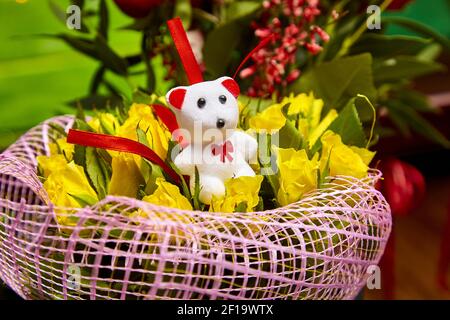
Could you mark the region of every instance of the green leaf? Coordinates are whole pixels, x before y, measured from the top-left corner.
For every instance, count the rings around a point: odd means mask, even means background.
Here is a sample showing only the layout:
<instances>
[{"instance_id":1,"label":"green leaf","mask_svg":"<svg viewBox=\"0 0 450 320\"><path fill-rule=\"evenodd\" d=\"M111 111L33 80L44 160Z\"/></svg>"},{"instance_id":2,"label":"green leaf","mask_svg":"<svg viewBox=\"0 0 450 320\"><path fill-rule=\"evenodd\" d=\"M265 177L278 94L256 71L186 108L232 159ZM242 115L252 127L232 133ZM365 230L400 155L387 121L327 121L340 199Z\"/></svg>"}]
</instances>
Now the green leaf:
<instances>
[{"instance_id":1,"label":"green leaf","mask_svg":"<svg viewBox=\"0 0 450 320\"><path fill-rule=\"evenodd\" d=\"M358 54L366 52L370 52L374 58L384 57L383 58L396 56L399 55L416 55L430 43L430 40L418 37L399 35L387 35L372 33L368 33L361 38L350 50L350 54Z\"/></svg>"},{"instance_id":2,"label":"green leaf","mask_svg":"<svg viewBox=\"0 0 450 320\"><path fill-rule=\"evenodd\" d=\"M294 92L301 92L308 93L312 90L316 96L324 100L326 108L333 108L340 109L350 99L359 94L367 96L370 100L374 100L377 93L373 84L372 67L372 56L368 53L364 54L341 58L328 62L317 65L308 71L294 83L292 88Z\"/></svg>"},{"instance_id":3,"label":"green leaf","mask_svg":"<svg viewBox=\"0 0 450 320\"><path fill-rule=\"evenodd\" d=\"M180 17L182 21L183 26L185 30L189 30L191 24L192 14L192 9L191 5L190 0L176 0L174 12L174 17Z\"/></svg>"},{"instance_id":4,"label":"green leaf","mask_svg":"<svg viewBox=\"0 0 450 320\"><path fill-rule=\"evenodd\" d=\"M195 177L194 175L195 180L194 189L194 193L192 196L194 207L195 210L200 210L200 202L199 198L200 192L200 181L199 174L197 166L195 166Z\"/></svg>"},{"instance_id":5,"label":"green leaf","mask_svg":"<svg viewBox=\"0 0 450 320\"><path fill-rule=\"evenodd\" d=\"M232 54L240 40L239 34L241 34L243 26L236 22L231 22L216 28L208 34L205 42L203 51L204 53L204 61L207 69L211 76L215 78L225 73L227 66L231 59Z\"/></svg>"},{"instance_id":6,"label":"green leaf","mask_svg":"<svg viewBox=\"0 0 450 320\"><path fill-rule=\"evenodd\" d=\"M417 91L405 88L404 88L395 93L395 99L399 100L406 106L414 109L419 112L432 112L434 113L438 111L431 106L427 96Z\"/></svg>"},{"instance_id":7,"label":"green leaf","mask_svg":"<svg viewBox=\"0 0 450 320\"><path fill-rule=\"evenodd\" d=\"M246 212L247 210L247 202L243 201L244 202L241 202L235 207L234 212Z\"/></svg>"},{"instance_id":8,"label":"green leaf","mask_svg":"<svg viewBox=\"0 0 450 320\"><path fill-rule=\"evenodd\" d=\"M99 199L103 199L107 194L107 178L106 178L99 159L95 150L95 148L87 147L86 150L86 162L85 169L87 173L90 182L94 189L98 193Z\"/></svg>"},{"instance_id":9,"label":"green leaf","mask_svg":"<svg viewBox=\"0 0 450 320\"><path fill-rule=\"evenodd\" d=\"M81 105L82 108L87 110L98 109L104 109L109 106L110 107L123 107L123 98L116 95L105 96L103 95L94 94L92 95L76 99L68 102L67 104L74 107Z\"/></svg>"},{"instance_id":10,"label":"green leaf","mask_svg":"<svg viewBox=\"0 0 450 320\"><path fill-rule=\"evenodd\" d=\"M102 61L105 66L112 71L120 75L127 75L127 69L128 65L126 60L122 58L110 48L105 39L101 35L97 35L96 40L95 38L94 46L98 60Z\"/></svg>"},{"instance_id":11,"label":"green leaf","mask_svg":"<svg viewBox=\"0 0 450 320\"><path fill-rule=\"evenodd\" d=\"M150 95L142 90L140 89L138 89L134 91L133 94L132 99L133 97L133 102L137 103L146 104L150 104L152 103L152 99Z\"/></svg>"},{"instance_id":12,"label":"green leaf","mask_svg":"<svg viewBox=\"0 0 450 320\"><path fill-rule=\"evenodd\" d=\"M262 7L261 2L249 1L238 1L236 2L232 2L228 7L226 11L226 16L227 22L245 17L249 15L253 14Z\"/></svg>"},{"instance_id":13,"label":"green leaf","mask_svg":"<svg viewBox=\"0 0 450 320\"><path fill-rule=\"evenodd\" d=\"M69 194L71 193L68 194L77 201L81 207L91 206L97 203L97 199L89 195L86 194L80 195Z\"/></svg>"},{"instance_id":14,"label":"green leaf","mask_svg":"<svg viewBox=\"0 0 450 320\"><path fill-rule=\"evenodd\" d=\"M390 24L388 23L396 24L409 29L419 34L424 36L433 38L437 42L443 46L447 51L450 51L450 40L445 36L436 31L429 27L417 21L408 18L402 17L389 17L383 16L383 24Z\"/></svg>"},{"instance_id":15,"label":"green leaf","mask_svg":"<svg viewBox=\"0 0 450 320\"><path fill-rule=\"evenodd\" d=\"M396 121L401 121L409 125L410 128L421 135L441 145L446 148L450 148L450 141L441 133L435 128L416 111L415 110L404 105L398 101L392 100L387 102L386 106L387 106L390 114L393 113L398 115L401 120Z\"/></svg>"},{"instance_id":16,"label":"green leaf","mask_svg":"<svg viewBox=\"0 0 450 320\"><path fill-rule=\"evenodd\" d=\"M48 3L51 10L57 19L61 21L62 23L66 24L67 19L66 14L66 12L57 4L52 0L49 0Z\"/></svg>"},{"instance_id":17,"label":"green leaf","mask_svg":"<svg viewBox=\"0 0 450 320\"><path fill-rule=\"evenodd\" d=\"M367 142L363 127L360 120L355 104L356 98L352 98L349 102L345 108L340 112L338 116L330 125L328 129L340 135L342 140L344 144L353 146L362 147L366 146Z\"/></svg>"},{"instance_id":18,"label":"green leaf","mask_svg":"<svg viewBox=\"0 0 450 320\"><path fill-rule=\"evenodd\" d=\"M97 92L105 74L106 69L102 64L95 73L91 81L89 92L92 95L97 94Z\"/></svg>"},{"instance_id":19,"label":"green leaf","mask_svg":"<svg viewBox=\"0 0 450 320\"><path fill-rule=\"evenodd\" d=\"M73 161L74 159L75 164L82 166L84 169L86 166L86 147L78 145L75 145L74 148ZM75 129L91 132L92 132L92 130L90 126L83 120L76 117L73 127Z\"/></svg>"},{"instance_id":20,"label":"green leaf","mask_svg":"<svg viewBox=\"0 0 450 320\"><path fill-rule=\"evenodd\" d=\"M286 119L286 123L285 124L279 131L279 147L282 148L293 148L297 150L301 148L302 144L302 138L300 133L295 126L295 122L288 119Z\"/></svg>"},{"instance_id":21,"label":"green leaf","mask_svg":"<svg viewBox=\"0 0 450 320\"><path fill-rule=\"evenodd\" d=\"M415 57L405 56L400 56L389 59L374 64L374 77L375 83L379 84L389 82L395 82L413 78L445 70L445 67L441 64L433 62L419 60Z\"/></svg>"},{"instance_id":22,"label":"green leaf","mask_svg":"<svg viewBox=\"0 0 450 320\"><path fill-rule=\"evenodd\" d=\"M102 35L104 39L108 39L109 16L106 0L101 0L99 4L99 19L98 32Z\"/></svg>"},{"instance_id":23,"label":"green leaf","mask_svg":"<svg viewBox=\"0 0 450 320\"><path fill-rule=\"evenodd\" d=\"M96 50L94 41L84 38L71 36L66 34L58 34L54 35L50 35L50 37L58 38L62 40L71 47L76 50L86 55L98 60L100 58L99 57Z\"/></svg>"}]
</instances>

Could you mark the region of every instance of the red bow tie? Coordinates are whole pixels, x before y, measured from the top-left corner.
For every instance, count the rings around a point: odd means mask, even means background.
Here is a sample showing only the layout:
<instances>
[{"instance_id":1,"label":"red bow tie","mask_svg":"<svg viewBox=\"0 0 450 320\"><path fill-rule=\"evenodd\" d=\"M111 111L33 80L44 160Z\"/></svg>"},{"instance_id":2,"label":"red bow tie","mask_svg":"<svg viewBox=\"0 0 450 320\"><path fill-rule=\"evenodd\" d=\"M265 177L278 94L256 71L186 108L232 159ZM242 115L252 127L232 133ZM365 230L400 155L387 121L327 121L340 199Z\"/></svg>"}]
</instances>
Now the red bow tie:
<instances>
[{"instance_id":1,"label":"red bow tie","mask_svg":"<svg viewBox=\"0 0 450 320\"><path fill-rule=\"evenodd\" d=\"M215 156L220 154L221 160L224 164L226 159L231 162L233 158L231 154L234 150L233 145L230 141L226 141L226 142L220 145L214 144L211 146L212 150L211 150L213 155Z\"/></svg>"}]
</instances>

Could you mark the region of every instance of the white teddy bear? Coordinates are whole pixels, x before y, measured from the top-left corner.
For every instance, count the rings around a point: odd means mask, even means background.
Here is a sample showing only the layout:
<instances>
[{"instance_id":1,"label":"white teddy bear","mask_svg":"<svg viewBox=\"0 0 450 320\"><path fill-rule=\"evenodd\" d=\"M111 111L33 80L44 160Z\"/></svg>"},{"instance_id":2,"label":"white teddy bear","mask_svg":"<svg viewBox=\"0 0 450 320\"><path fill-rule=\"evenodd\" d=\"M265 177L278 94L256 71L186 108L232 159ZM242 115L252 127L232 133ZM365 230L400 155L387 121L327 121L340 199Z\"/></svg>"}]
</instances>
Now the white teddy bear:
<instances>
[{"instance_id":1,"label":"white teddy bear","mask_svg":"<svg viewBox=\"0 0 450 320\"><path fill-rule=\"evenodd\" d=\"M216 80L197 83L192 85L173 88L166 94L166 100L174 109L177 120L180 127L178 135L183 137L184 147L180 153L175 155L174 162L182 174L190 176L190 184L191 192L194 192L195 182L195 166L198 170L200 190L199 198L202 203L211 204L212 196L219 197L225 194L224 181L232 177L249 176L255 176L254 172L248 163L255 163L257 155L257 142L255 138L237 129L239 114L237 99L240 92L238 84L231 77L222 77Z\"/></svg>"}]
</instances>

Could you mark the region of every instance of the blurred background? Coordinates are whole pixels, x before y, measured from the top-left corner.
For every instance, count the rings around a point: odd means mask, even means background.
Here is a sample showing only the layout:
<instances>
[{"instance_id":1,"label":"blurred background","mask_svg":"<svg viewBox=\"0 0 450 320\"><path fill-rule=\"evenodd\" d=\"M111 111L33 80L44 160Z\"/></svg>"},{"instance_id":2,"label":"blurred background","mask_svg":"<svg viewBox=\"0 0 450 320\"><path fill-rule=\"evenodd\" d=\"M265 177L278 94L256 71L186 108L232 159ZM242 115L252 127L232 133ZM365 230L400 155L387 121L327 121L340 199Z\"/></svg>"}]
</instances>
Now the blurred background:
<instances>
[{"instance_id":1,"label":"blurred background","mask_svg":"<svg viewBox=\"0 0 450 320\"><path fill-rule=\"evenodd\" d=\"M390 244L381 264L383 281L381 290L365 290L364 299L450 299L450 271L448 267L450 258L450 153L448 148L426 137L429 132L418 134L413 130L405 129L403 134L382 134L376 148L386 180L384 190L393 199L400 194L401 202L390 204L394 207L394 229ZM67 27L56 17L61 14L53 3L57 3L59 7L66 8L70 3L64 0L51 2L40 0L0 0L0 40L2 44L0 54L0 150L4 150L29 128L52 116L76 112L74 106L87 101L77 97L85 97L92 89L92 76L99 67L98 61L80 53L56 36L68 32ZM434 71L413 79L411 87L427 96L431 109L420 114L444 137L450 138L450 55L448 50L440 50L435 61L441 65ZM391 12L386 12L384 16L399 16L413 19L421 22L448 40L450 36L450 0L417 1L399 1L400 5ZM108 22L108 42L118 55L130 57L141 50L141 35L134 30L126 27L134 24L134 19L120 10L112 1L107 1L109 15ZM136 83L145 82L146 74L136 72L132 78L119 77L106 73L104 82L126 97L132 97L130 82ZM164 66L156 56L150 61L155 79L152 91L163 93L170 86L170 82L164 81ZM401 125L395 118L386 116L386 111L381 107L379 122L396 133ZM389 25L385 33L389 35L414 35L414 31L400 26ZM0 299L17 299L14 293L0 283ZM416 123L413 118L409 125L427 132L428 128L419 119ZM405 177L417 177L414 183L406 184L400 180Z\"/></svg>"}]
</instances>

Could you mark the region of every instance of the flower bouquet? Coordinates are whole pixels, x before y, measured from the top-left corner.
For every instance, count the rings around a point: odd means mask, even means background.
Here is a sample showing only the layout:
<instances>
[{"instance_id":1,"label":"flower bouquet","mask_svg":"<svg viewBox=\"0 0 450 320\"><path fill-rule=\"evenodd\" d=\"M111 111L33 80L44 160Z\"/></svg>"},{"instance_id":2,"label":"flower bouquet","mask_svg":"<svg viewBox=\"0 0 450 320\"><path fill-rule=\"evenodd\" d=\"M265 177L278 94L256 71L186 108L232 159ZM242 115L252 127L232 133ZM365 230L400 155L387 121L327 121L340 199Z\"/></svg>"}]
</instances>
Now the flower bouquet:
<instances>
[{"instance_id":1,"label":"flower bouquet","mask_svg":"<svg viewBox=\"0 0 450 320\"><path fill-rule=\"evenodd\" d=\"M223 191L214 184L205 184L200 166L196 166L187 174L175 159L197 139L178 132L179 126L187 123L180 112L192 100L202 110L209 110L205 101L191 99L194 86L202 85L201 67L195 64L185 35L176 35L170 30L191 86L172 89L166 97L139 89L132 99L87 114L80 108L77 115L52 118L32 129L0 155L0 277L23 298L36 299L352 299L367 282L369 267L376 265L381 257L391 229L390 208L374 184L381 178L380 172L369 167L375 153L369 150L374 136L375 109L367 95L356 94L346 100L332 103L314 91L284 94L282 89L287 85L269 77L276 84L269 99L254 98L251 88L266 89L268 83L259 85L257 76L248 89L248 96L239 95L239 87L233 79L220 80L222 93L216 103L236 103L236 122L233 130L256 141L256 157L245 158L250 174L233 175L223 180ZM238 148L223 144L211 149L212 155L219 164L233 161ZM250 55L256 64L262 48L279 40L268 34ZM313 39L328 40L322 29L316 27L305 49L316 53ZM360 118L361 110L370 115L370 126L365 128ZM252 66L241 71L241 76L254 74ZM222 123L214 118L214 124L222 128ZM176 96L169 94L181 89Z\"/></svg>"}]
</instances>

